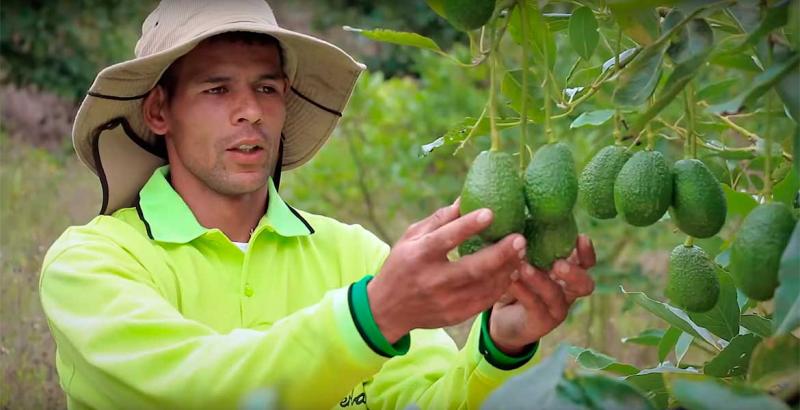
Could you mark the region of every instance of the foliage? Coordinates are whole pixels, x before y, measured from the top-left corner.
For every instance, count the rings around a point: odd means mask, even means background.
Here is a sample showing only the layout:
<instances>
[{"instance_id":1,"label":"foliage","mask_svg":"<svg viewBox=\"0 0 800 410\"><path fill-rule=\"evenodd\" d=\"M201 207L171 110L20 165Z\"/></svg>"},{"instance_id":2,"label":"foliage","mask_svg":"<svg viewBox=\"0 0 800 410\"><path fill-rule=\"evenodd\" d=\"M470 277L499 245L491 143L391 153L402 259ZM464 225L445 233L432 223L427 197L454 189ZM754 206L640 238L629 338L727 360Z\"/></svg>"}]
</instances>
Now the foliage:
<instances>
[{"instance_id":1,"label":"foliage","mask_svg":"<svg viewBox=\"0 0 800 410\"><path fill-rule=\"evenodd\" d=\"M484 106L452 126L453 130L423 146L432 164L442 150L456 155L450 162L462 164L475 154L467 148L483 144L489 135L493 146L520 156L520 173L537 147L547 141L562 140L570 144L582 164L601 147L614 143L626 145L630 151L656 149L671 159L692 158L722 165L716 169L728 203L726 228L710 239L686 238L710 252L720 284L720 296L712 310L702 313L688 312L664 302L641 291L621 291L626 300L663 321L664 329L642 329L643 334L626 339L658 351L658 361L647 368L633 366L593 349L571 348L582 370L574 375L565 370L565 348L505 385L487 401L485 408L523 408L533 402L545 408L628 408L638 393L648 397L642 407L714 408L721 403L781 409L799 397L800 342L790 333L798 328L797 255L797 228L785 251L774 305L759 304L743 296L729 274L730 244L743 218L760 203L771 201L794 202L799 187L795 157L800 133L797 128L800 51L796 49L797 27L789 22L797 2L677 1L658 7L648 2L549 1L513 0L498 2L495 17L480 30L469 34L471 58L450 55L433 40L413 33L378 29L360 33L371 39L430 50L445 57L441 62L473 73L488 64L489 93ZM619 218L615 221L588 221L583 227L604 226L605 237L620 234L611 227L624 224ZM601 255L597 271L614 262L619 254ZM771 355L780 349L785 352L783 363ZM672 225L668 215L654 226ZM603 402L591 393L604 391ZM624 380L609 378L602 374L622 376ZM436 171L456 172L445 166ZM614 284L600 276L599 283ZM588 386L607 386L598 391Z\"/></svg>"},{"instance_id":2,"label":"foliage","mask_svg":"<svg viewBox=\"0 0 800 410\"><path fill-rule=\"evenodd\" d=\"M153 8L154 1L112 2L97 0L86 0L62 2L12 0L3 2L0 30L0 64L4 67L2 71L3 81L21 85L33 85L59 93L67 98L76 100L82 98L98 71L104 67L132 56L130 45L135 43L144 14Z\"/></svg>"}]
</instances>

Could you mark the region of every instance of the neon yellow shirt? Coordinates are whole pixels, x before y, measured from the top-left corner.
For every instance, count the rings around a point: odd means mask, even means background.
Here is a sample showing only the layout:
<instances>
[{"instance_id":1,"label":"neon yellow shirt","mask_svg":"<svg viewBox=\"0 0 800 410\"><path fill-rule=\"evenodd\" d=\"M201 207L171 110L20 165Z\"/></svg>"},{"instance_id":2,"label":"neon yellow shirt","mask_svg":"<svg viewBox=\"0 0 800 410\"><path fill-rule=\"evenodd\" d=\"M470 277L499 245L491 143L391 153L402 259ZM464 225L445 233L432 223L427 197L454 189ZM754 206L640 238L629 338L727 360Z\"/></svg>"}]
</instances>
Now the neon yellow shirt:
<instances>
[{"instance_id":1,"label":"neon yellow shirt","mask_svg":"<svg viewBox=\"0 0 800 410\"><path fill-rule=\"evenodd\" d=\"M461 351L442 329L411 331L409 349L394 356L376 350L355 321L348 293L364 275L377 274L390 248L362 227L295 210L283 202L270 179L268 210L255 229L244 252L217 229L203 228L167 180L168 166L157 170L141 191L138 205L66 230L46 254L40 282L41 301L57 346L57 370L70 408L237 408L252 392L268 387L276 390L282 408L403 408L410 404L433 409L477 407L497 385L532 365L532 351L515 370L500 370L485 349L480 320L475 321L465 347Z\"/></svg>"}]
</instances>

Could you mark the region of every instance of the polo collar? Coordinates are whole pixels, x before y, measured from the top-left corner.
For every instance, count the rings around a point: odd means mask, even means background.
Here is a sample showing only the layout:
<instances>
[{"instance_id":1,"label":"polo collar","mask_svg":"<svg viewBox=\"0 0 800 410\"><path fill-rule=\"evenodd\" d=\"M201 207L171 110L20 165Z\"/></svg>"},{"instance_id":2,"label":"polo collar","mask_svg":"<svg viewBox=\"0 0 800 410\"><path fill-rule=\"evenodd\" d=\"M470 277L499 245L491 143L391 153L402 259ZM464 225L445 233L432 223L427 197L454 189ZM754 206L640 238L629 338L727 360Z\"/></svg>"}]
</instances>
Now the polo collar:
<instances>
[{"instance_id":1,"label":"polo collar","mask_svg":"<svg viewBox=\"0 0 800 410\"><path fill-rule=\"evenodd\" d=\"M216 229L211 229L204 227L198 222L190 208L173 188L167 179L169 171L169 165L164 165L156 170L141 190L136 209L145 225L149 236L153 239L161 242L182 243L187 243L208 232ZM258 224L254 231L254 236L264 230L272 231L284 237L305 236L315 233L313 229L307 221L294 209L284 202L279 195L271 177L268 180L268 202L267 211Z\"/></svg>"}]
</instances>

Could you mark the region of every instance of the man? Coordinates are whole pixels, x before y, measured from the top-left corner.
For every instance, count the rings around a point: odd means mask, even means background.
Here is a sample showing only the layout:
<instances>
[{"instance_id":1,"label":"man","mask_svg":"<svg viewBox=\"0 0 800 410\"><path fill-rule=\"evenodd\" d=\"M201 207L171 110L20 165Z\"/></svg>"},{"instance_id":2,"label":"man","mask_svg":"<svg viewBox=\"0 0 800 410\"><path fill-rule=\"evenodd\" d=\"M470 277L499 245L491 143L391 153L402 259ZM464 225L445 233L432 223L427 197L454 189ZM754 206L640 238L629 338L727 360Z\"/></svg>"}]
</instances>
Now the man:
<instances>
[{"instance_id":1,"label":"man","mask_svg":"<svg viewBox=\"0 0 800 410\"><path fill-rule=\"evenodd\" d=\"M334 45L278 27L268 5L260 0L225 1L164 0L145 21L134 59L106 68L98 76L76 117L73 139L79 157L99 176L104 193L101 214L87 225L69 228L46 254L40 284L42 304L57 345L57 369L71 408L235 408L259 389L274 388L282 408L401 408L414 403L423 408L477 408L494 388L531 365L540 339L563 321L573 300L594 290L586 270L595 263L589 239L581 237L572 256L544 274L525 263L525 239L516 233L481 251L451 263L445 254L492 223L489 209L460 216L457 202L412 225L392 249L362 228L290 208L278 195L281 170L300 166L320 148L333 129L363 67ZM460 352L441 327L461 322L481 312Z\"/></svg>"}]
</instances>

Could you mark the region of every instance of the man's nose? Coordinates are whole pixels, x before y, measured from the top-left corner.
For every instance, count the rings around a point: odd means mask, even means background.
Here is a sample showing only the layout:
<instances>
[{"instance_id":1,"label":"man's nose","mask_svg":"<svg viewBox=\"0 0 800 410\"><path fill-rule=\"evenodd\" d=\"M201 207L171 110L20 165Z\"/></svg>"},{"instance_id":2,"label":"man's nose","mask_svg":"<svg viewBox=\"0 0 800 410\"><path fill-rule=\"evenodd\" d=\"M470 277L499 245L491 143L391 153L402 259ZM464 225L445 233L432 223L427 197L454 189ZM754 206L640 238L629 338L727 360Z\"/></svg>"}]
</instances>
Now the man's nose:
<instances>
[{"instance_id":1,"label":"man's nose","mask_svg":"<svg viewBox=\"0 0 800 410\"><path fill-rule=\"evenodd\" d=\"M254 125L262 119L263 113L258 101L255 91L249 90L238 93L236 100L236 108L234 112L234 123L238 123L243 121L247 121Z\"/></svg>"}]
</instances>

